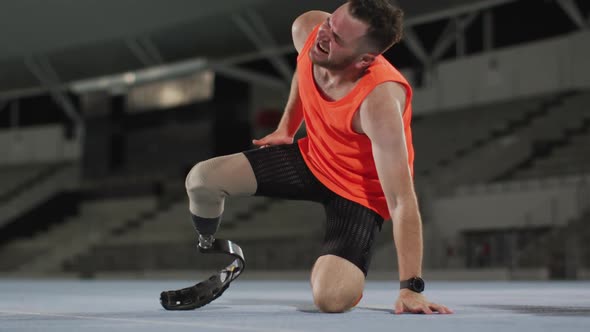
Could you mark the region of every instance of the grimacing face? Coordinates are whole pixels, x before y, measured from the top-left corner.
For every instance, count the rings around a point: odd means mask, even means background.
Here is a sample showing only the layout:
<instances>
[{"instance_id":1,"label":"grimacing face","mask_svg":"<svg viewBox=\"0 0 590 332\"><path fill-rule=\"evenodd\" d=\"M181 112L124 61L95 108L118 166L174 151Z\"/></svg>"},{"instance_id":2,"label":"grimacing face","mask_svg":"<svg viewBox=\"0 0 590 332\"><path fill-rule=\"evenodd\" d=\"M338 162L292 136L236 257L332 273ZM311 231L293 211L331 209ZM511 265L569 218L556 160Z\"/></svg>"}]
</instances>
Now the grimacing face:
<instances>
[{"instance_id":1,"label":"grimacing face","mask_svg":"<svg viewBox=\"0 0 590 332\"><path fill-rule=\"evenodd\" d=\"M323 67L330 70L341 70L353 65L361 59L365 43L365 36L369 27L365 23L355 18L350 14L347 3L338 8L319 28L314 45L311 49L309 55L313 64Z\"/></svg>"}]
</instances>

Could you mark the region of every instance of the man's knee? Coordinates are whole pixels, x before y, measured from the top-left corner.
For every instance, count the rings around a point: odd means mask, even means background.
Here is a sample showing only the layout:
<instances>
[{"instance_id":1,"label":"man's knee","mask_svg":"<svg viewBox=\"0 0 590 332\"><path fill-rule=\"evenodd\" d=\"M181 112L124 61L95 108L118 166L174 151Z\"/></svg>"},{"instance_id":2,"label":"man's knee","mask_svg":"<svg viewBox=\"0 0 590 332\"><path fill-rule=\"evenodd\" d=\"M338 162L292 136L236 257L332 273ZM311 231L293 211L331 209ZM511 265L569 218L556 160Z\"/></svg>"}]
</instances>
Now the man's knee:
<instances>
[{"instance_id":1,"label":"man's knee","mask_svg":"<svg viewBox=\"0 0 590 332\"><path fill-rule=\"evenodd\" d=\"M361 297L364 287L364 274L359 268L347 260L337 256L330 255L326 255L319 258L316 262L313 269L311 279L314 301L315 304L320 311L330 313L337 313L347 311L356 305Z\"/></svg>"},{"instance_id":2,"label":"man's knee","mask_svg":"<svg viewBox=\"0 0 590 332\"><path fill-rule=\"evenodd\" d=\"M214 160L210 159L198 163L190 170L186 178L185 183L185 187L188 193L195 193L206 190L210 190L214 185L211 180L211 176L213 171Z\"/></svg>"},{"instance_id":3,"label":"man's knee","mask_svg":"<svg viewBox=\"0 0 590 332\"><path fill-rule=\"evenodd\" d=\"M313 293L314 303L321 312L330 313L341 313L351 309L357 304L362 294L362 289L355 291L339 289L335 287L318 285L313 288Z\"/></svg>"}]
</instances>

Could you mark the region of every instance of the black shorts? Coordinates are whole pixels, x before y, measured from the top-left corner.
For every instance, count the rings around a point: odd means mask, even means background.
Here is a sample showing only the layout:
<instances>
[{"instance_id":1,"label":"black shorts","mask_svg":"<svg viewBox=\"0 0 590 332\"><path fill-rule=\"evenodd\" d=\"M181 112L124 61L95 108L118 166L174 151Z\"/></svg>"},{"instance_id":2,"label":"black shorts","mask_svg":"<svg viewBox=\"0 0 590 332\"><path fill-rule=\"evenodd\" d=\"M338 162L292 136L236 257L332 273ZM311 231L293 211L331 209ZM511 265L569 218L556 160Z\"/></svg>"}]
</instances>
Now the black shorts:
<instances>
[{"instance_id":1,"label":"black shorts","mask_svg":"<svg viewBox=\"0 0 590 332\"><path fill-rule=\"evenodd\" d=\"M377 229L380 230L384 220L378 213L366 207L342 197L333 192L323 185L311 172L307 166L296 143L295 144L274 146L243 152L252 166L257 182L256 196L264 196L284 199L314 201L323 204L327 216L326 230L321 255L332 254L346 259L361 269L366 277L373 251L373 244Z\"/></svg>"}]
</instances>

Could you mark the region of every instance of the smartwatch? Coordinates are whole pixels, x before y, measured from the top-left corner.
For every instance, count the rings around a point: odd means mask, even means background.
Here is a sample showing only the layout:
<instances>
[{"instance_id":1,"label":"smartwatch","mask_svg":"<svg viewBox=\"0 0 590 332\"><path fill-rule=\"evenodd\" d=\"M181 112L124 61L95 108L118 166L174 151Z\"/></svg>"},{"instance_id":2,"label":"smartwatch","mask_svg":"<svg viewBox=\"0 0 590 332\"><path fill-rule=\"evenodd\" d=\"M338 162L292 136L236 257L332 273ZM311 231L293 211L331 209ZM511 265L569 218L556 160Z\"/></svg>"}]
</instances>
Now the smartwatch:
<instances>
[{"instance_id":1,"label":"smartwatch","mask_svg":"<svg viewBox=\"0 0 590 332\"><path fill-rule=\"evenodd\" d=\"M404 289L406 288L418 293L420 293L424 291L425 287L425 283L423 279L419 277L414 277L407 280L403 281L400 282L400 289Z\"/></svg>"}]
</instances>

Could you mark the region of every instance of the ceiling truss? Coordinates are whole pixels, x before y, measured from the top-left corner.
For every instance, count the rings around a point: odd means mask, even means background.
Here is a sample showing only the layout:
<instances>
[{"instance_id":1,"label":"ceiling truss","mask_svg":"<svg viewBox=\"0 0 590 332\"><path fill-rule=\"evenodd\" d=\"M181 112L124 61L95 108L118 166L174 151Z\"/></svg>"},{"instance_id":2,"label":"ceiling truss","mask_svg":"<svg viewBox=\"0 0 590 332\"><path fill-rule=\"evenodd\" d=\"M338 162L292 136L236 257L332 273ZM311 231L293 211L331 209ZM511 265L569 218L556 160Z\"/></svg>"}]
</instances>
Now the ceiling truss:
<instances>
[{"instance_id":1,"label":"ceiling truss","mask_svg":"<svg viewBox=\"0 0 590 332\"><path fill-rule=\"evenodd\" d=\"M46 91L48 91L52 98L62 109L74 124L76 128L77 134L84 136L84 123L80 113L71 99L60 86L62 86L60 79L57 73L51 65L46 56L29 56L25 58L25 65L29 70L39 81Z\"/></svg>"},{"instance_id":2,"label":"ceiling truss","mask_svg":"<svg viewBox=\"0 0 590 332\"><path fill-rule=\"evenodd\" d=\"M242 54L215 61L209 61L203 66L202 59L194 59L198 65L188 65L192 60L181 61L183 63L165 63L165 58L149 36L142 36L125 39L125 43L138 60L149 69L155 66L158 70L159 78L177 77L183 73L187 75L198 70L211 69L222 75L249 82L279 89L288 89L294 71L285 58L285 54L295 52L292 45L278 45L271 32L259 13L251 9L232 15L231 20L256 47L257 51ZM449 48L455 45L457 56L464 56L466 47L465 36L466 29L482 14L484 51L493 51L494 28L491 8L515 1L516 0L487 0L468 4L433 13L407 19L405 23L405 44L426 69L434 68ZM103 77L68 83L61 83L52 67L43 68L29 59L26 65L42 83L41 87L0 92L0 99L8 100L49 91L52 95L69 114L75 113L61 91L71 89L77 92L109 88L104 86L104 81L118 81L123 74L110 76L107 80ZM439 36L431 52L427 51L414 26L440 20L447 20L446 26ZM590 17L586 18L574 0L555 0L579 29L588 29ZM238 67L240 63L266 59L273 65L280 77Z\"/></svg>"}]
</instances>

